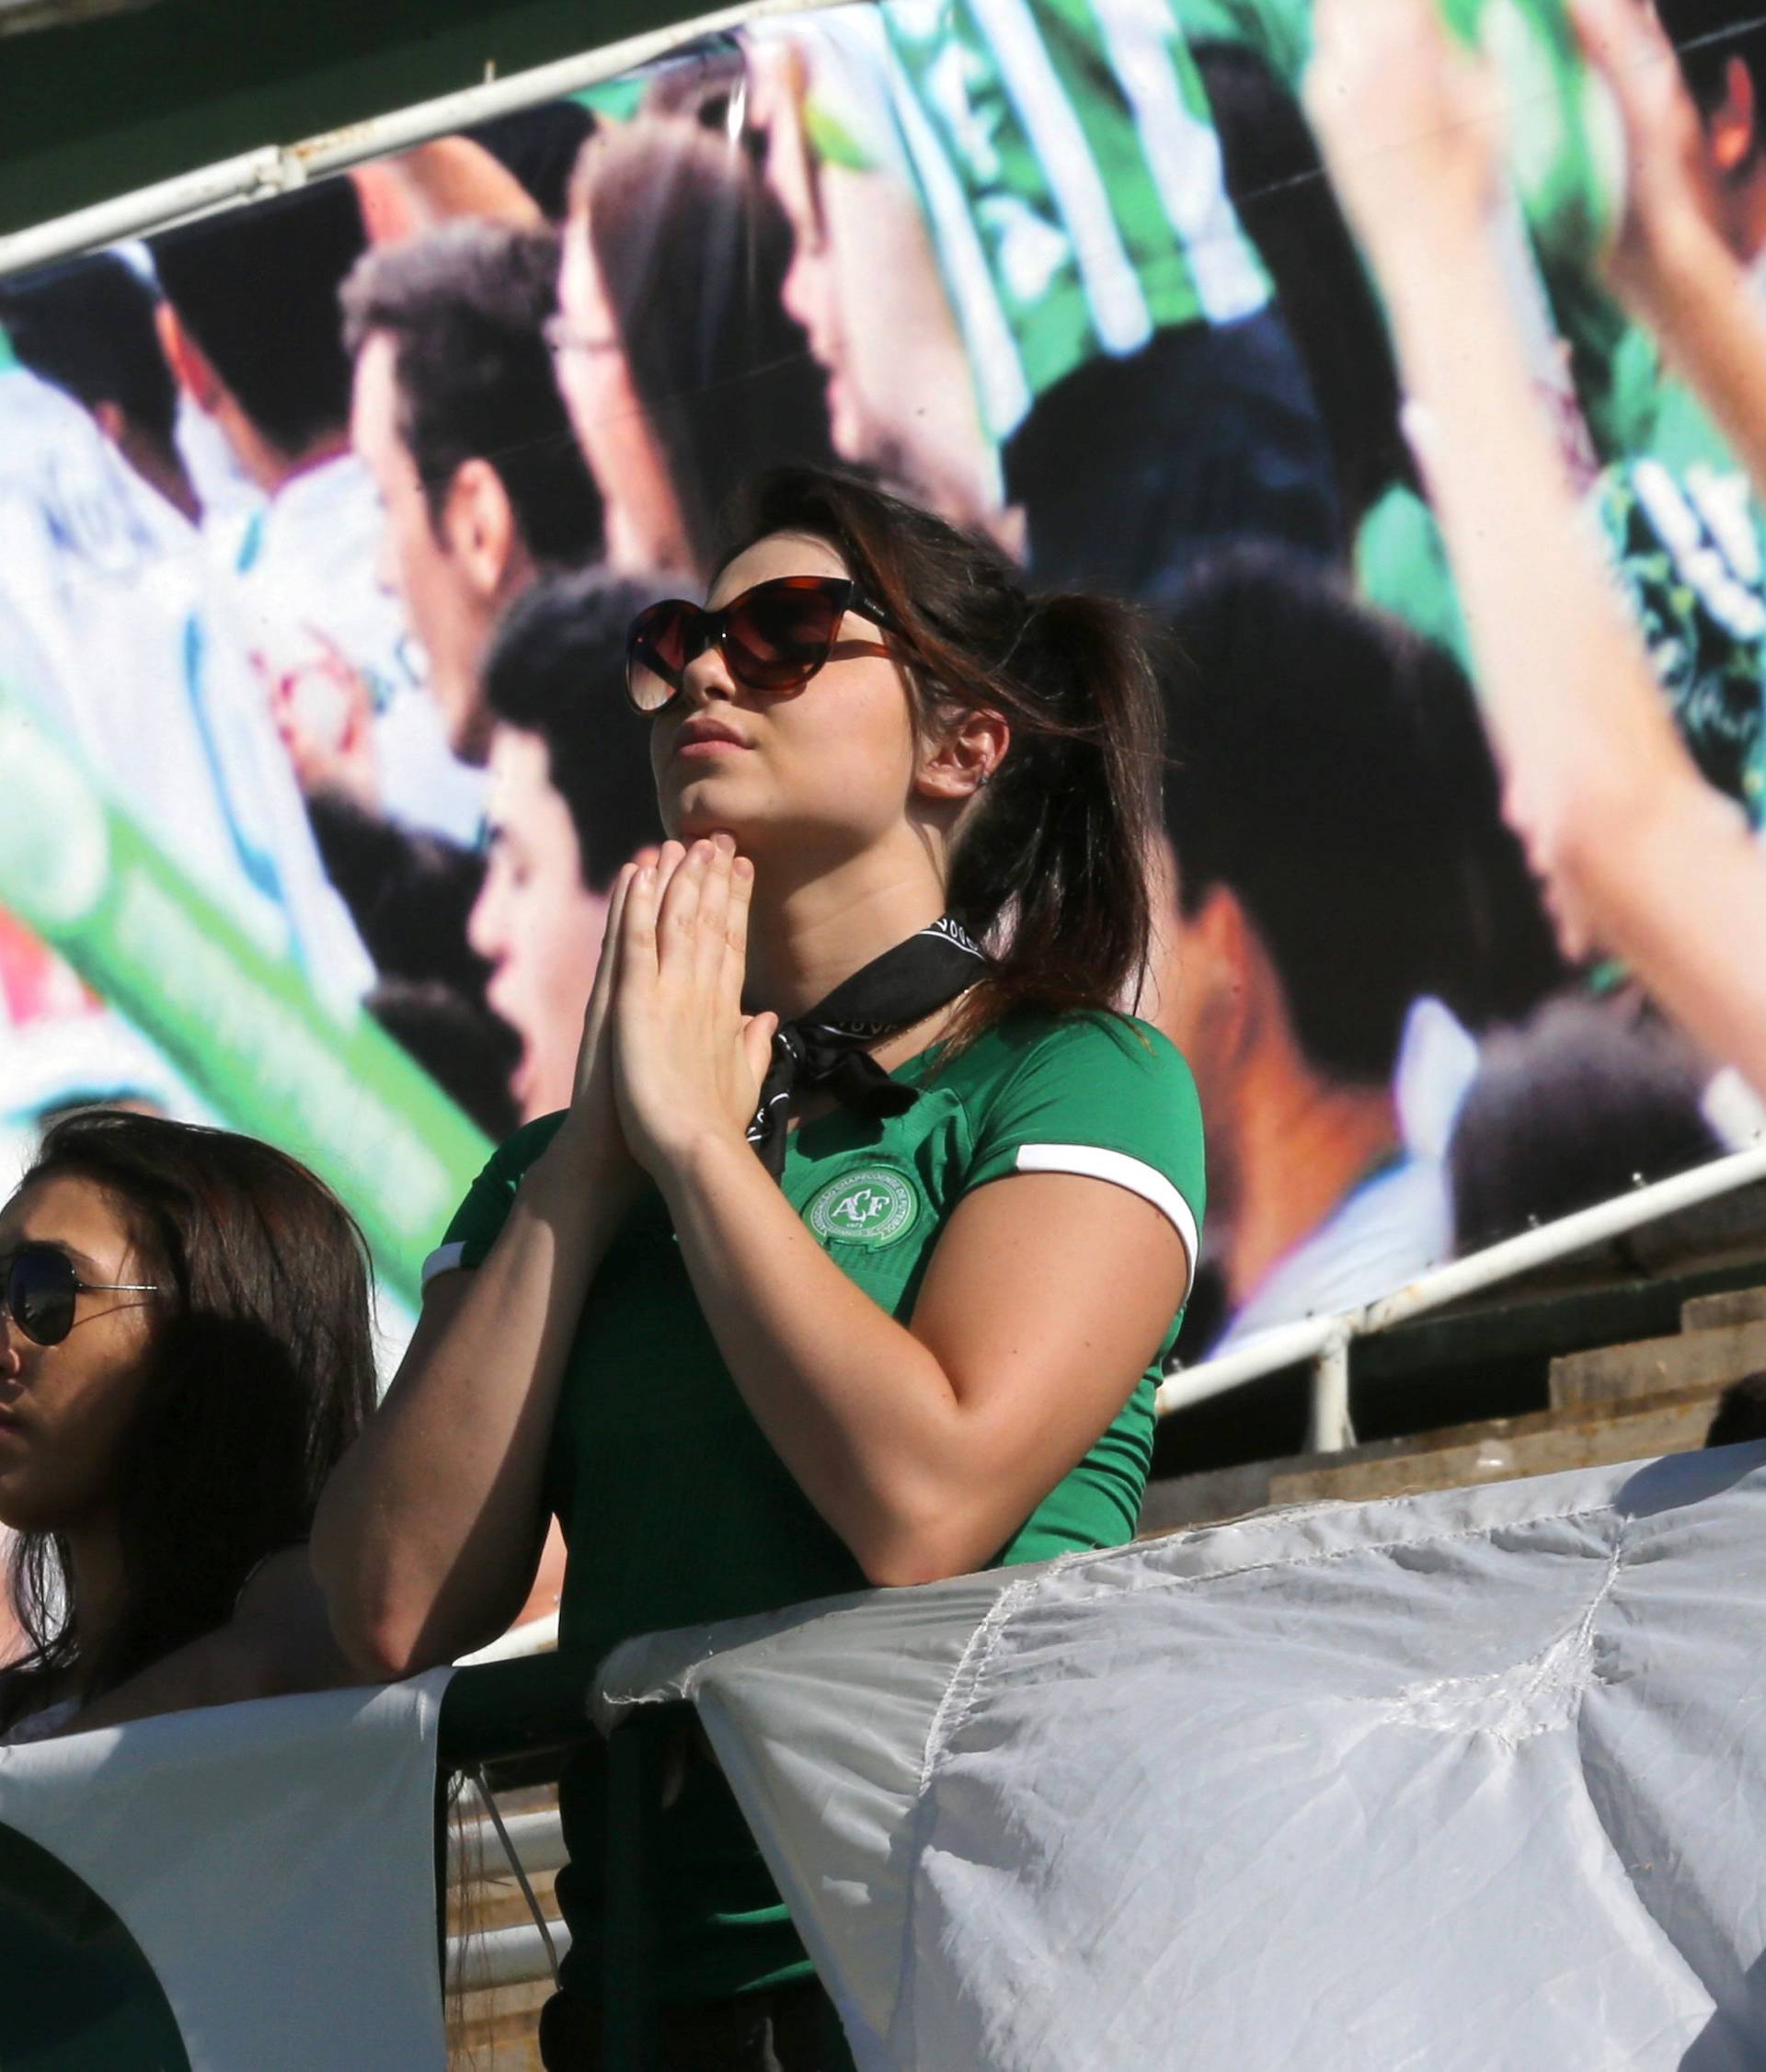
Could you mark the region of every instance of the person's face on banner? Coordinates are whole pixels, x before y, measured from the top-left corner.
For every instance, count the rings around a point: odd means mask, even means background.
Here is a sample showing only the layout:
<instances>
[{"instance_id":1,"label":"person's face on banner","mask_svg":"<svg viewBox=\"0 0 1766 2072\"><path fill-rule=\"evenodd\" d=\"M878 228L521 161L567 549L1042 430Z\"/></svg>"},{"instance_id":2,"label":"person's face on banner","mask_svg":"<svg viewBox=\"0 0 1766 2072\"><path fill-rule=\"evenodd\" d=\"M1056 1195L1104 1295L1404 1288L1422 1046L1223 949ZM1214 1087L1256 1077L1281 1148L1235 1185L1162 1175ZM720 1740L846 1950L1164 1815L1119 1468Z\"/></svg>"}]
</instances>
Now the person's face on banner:
<instances>
[{"instance_id":1,"label":"person's face on banner","mask_svg":"<svg viewBox=\"0 0 1766 2072\"><path fill-rule=\"evenodd\" d=\"M533 733L499 724L492 734L488 761L488 861L484 883L468 922L468 941L493 967L486 995L488 1003L522 1040L522 1057L510 1082L524 1121L568 1105L585 1008L600 951L607 902L583 884L579 844L568 807L552 782L545 741Z\"/></svg>"},{"instance_id":2,"label":"person's face on banner","mask_svg":"<svg viewBox=\"0 0 1766 2072\"><path fill-rule=\"evenodd\" d=\"M378 571L383 586L401 600L412 631L429 657L429 682L455 752L474 761L483 759L485 719L477 670L494 618L499 569L492 567L493 555L454 520L453 493L439 525L399 427L396 345L388 336L370 337L357 361L351 418L351 441L379 489L384 513Z\"/></svg>"},{"instance_id":3,"label":"person's face on banner","mask_svg":"<svg viewBox=\"0 0 1766 2072\"><path fill-rule=\"evenodd\" d=\"M822 163L808 142L802 114L809 76L799 57L766 67L759 104L767 122L766 177L792 230L793 256L781 290L786 311L803 327L814 357L826 372L831 438L843 459L876 466L912 484L953 521L997 529L999 498L992 458L980 423L970 371L914 193L886 171Z\"/></svg>"},{"instance_id":4,"label":"person's face on banner","mask_svg":"<svg viewBox=\"0 0 1766 2072\"><path fill-rule=\"evenodd\" d=\"M154 1294L96 1291L77 1295L74 1326L58 1345L38 1345L6 1314L0 1317L0 1522L17 1530L69 1532L92 1528L111 1504L149 1368ZM120 1209L96 1183L72 1174L47 1174L18 1193L0 1213L0 1262L28 1242L50 1243L68 1254L81 1280L92 1284L152 1282Z\"/></svg>"},{"instance_id":5,"label":"person's face on banner","mask_svg":"<svg viewBox=\"0 0 1766 2072\"><path fill-rule=\"evenodd\" d=\"M810 144L803 119L803 98L808 90L808 70L800 53L784 50L763 75L764 89L756 98L766 118L766 177L792 231L793 255L781 289L786 312L803 327L814 356L826 372L831 436L841 456L854 462L875 458L880 428L867 418L863 362L854 365L854 343L842 293L848 288L823 200L835 169L820 165ZM881 294L889 296L894 281L884 282L884 267L874 269ZM883 184L867 175L847 176L874 190ZM899 345L902 327L894 322L886 326L887 338Z\"/></svg>"},{"instance_id":6,"label":"person's face on banner","mask_svg":"<svg viewBox=\"0 0 1766 2072\"><path fill-rule=\"evenodd\" d=\"M1241 1059L1246 1015L1256 995L1246 921L1236 899L1224 887L1211 887L1187 914L1178 897L1176 864L1168 840L1157 843L1152 877L1154 927L1148 990L1139 1010L1160 1027L1188 1061L1207 1114L1218 1123L1229 1113L1235 1065Z\"/></svg>"},{"instance_id":7,"label":"person's face on banner","mask_svg":"<svg viewBox=\"0 0 1766 2072\"><path fill-rule=\"evenodd\" d=\"M872 326L867 320L866 267L854 265L850 232L843 248L839 227L853 222L859 190L873 197L886 212L889 197L877 177L820 166L802 186L800 210L794 217L794 255L781 291L786 312L803 327L814 356L826 371L831 434L839 453L856 462L883 456L896 441L889 429L889 383L878 384L879 363L900 349L906 325ZM866 217L869 280L879 292L891 293L898 276L871 245L869 217Z\"/></svg>"},{"instance_id":8,"label":"person's face on banner","mask_svg":"<svg viewBox=\"0 0 1766 2072\"><path fill-rule=\"evenodd\" d=\"M877 647L881 636L875 622L848 612L830 660L798 691L775 694L738 685L716 647L698 657L685 671L682 692L653 723L651 755L664 825L681 840L728 830L753 857L787 861L793 873L821 871L877 846L905 824L922 759L903 666ZM751 545L721 572L707 601L716 609L758 583L784 576L850 573L828 543L803 535L776 533Z\"/></svg>"},{"instance_id":9,"label":"person's face on banner","mask_svg":"<svg viewBox=\"0 0 1766 2072\"><path fill-rule=\"evenodd\" d=\"M602 436L602 427L636 403L623 361L614 318L593 256L586 218L579 207L572 215L561 246L558 293L563 343L555 357L558 385L580 446L588 454Z\"/></svg>"},{"instance_id":10,"label":"person's face on banner","mask_svg":"<svg viewBox=\"0 0 1766 2072\"><path fill-rule=\"evenodd\" d=\"M614 315L594 254L587 213L579 204L573 209L562 237L558 291L560 340L553 358L556 381L580 451L602 493L608 560L614 568L635 573L693 567L693 558L663 453L634 386Z\"/></svg>"}]
</instances>

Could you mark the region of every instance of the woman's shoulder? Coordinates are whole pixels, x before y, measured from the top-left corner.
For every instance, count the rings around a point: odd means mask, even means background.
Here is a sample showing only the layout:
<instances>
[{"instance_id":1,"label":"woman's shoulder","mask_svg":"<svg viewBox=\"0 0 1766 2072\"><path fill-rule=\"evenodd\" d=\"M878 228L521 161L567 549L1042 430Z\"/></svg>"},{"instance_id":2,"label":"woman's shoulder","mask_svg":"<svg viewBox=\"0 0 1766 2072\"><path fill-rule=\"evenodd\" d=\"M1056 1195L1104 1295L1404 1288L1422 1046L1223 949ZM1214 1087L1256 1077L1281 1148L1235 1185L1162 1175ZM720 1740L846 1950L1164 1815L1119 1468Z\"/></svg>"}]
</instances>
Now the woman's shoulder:
<instances>
[{"instance_id":1,"label":"woman's shoulder","mask_svg":"<svg viewBox=\"0 0 1766 2072\"><path fill-rule=\"evenodd\" d=\"M73 1719L77 1709L77 1700L69 1699L46 1705L39 1710L24 1713L5 1732L0 1732L0 1746L19 1746L51 1738Z\"/></svg>"},{"instance_id":2,"label":"woman's shoulder","mask_svg":"<svg viewBox=\"0 0 1766 2072\"><path fill-rule=\"evenodd\" d=\"M1013 1010L957 1059L952 1082L968 1114L978 1148L1024 1140L1082 1142L1140 1157L1166 1169L1198 1174L1202 1161L1202 1117L1194 1082L1183 1056L1160 1030L1135 1016L1107 1010Z\"/></svg>"},{"instance_id":3,"label":"woman's shoulder","mask_svg":"<svg viewBox=\"0 0 1766 2072\"><path fill-rule=\"evenodd\" d=\"M1193 1256L1207 1189L1200 1110L1193 1080L1182 1055L1157 1028L1131 1015L1105 1011L1015 1011L977 1041L975 1065L987 1076L963 1089L975 1151L968 1180L971 1185L1015 1172L1066 1172L1115 1180L1160 1202L1180 1226Z\"/></svg>"},{"instance_id":4,"label":"woman's shoulder","mask_svg":"<svg viewBox=\"0 0 1766 2072\"><path fill-rule=\"evenodd\" d=\"M53 1695L60 1677L34 1664L29 1657L0 1666L0 1746L11 1746L45 1738L58 1731L78 1708L74 1698L58 1699Z\"/></svg>"},{"instance_id":5,"label":"woman's shoulder","mask_svg":"<svg viewBox=\"0 0 1766 2072\"><path fill-rule=\"evenodd\" d=\"M977 1038L958 1061L969 1061L971 1077L997 1083L1028 1072L1059 1074L1078 1082L1095 1075L1102 1093L1114 1093L1136 1091L1193 1102L1195 1085L1183 1054L1158 1027L1132 1014L1102 1008L1063 1010L1027 1006L1013 1010Z\"/></svg>"},{"instance_id":6,"label":"woman's shoulder","mask_svg":"<svg viewBox=\"0 0 1766 2072\"><path fill-rule=\"evenodd\" d=\"M477 1265L502 1227L524 1174L551 1141L566 1116L563 1110L524 1124L494 1150L456 1207L439 1245L430 1253L422 1268L423 1286L444 1271L462 1265Z\"/></svg>"},{"instance_id":7,"label":"woman's shoulder","mask_svg":"<svg viewBox=\"0 0 1766 2072\"><path fill-rule=\"evenodd\" d=\"M484 1176L495 1176L512 1188L551 1142L567 1117L568 1110L558 1110L533 1119L521 1126L495 1148L484 1170Z\"/></svg>"}]
</instances>

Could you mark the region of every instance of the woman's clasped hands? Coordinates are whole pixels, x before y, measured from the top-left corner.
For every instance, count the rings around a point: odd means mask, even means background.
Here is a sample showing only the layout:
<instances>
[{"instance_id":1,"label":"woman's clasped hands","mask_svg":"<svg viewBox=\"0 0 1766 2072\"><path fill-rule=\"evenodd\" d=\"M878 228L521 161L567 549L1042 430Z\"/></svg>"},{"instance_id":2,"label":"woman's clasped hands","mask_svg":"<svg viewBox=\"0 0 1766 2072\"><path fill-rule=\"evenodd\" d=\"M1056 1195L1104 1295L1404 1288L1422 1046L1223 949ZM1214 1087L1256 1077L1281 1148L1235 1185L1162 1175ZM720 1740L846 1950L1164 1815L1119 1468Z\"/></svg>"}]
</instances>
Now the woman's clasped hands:
<instances>
[{"instance_id":1,"label":"woman's clasped hands","mask_svg":"<svg viewBox=\"0 0 1766 2072\"><path fill-rule=\"evenodd\" d=\"M674 841L625 866L613 893L602 954L587 1013L568 1127L584 1155L609 1178L617 1173L635 1185L640 1170L660 1183L706 1143L739 1141L755 1113L778 1019L771 1013L746 1015L741 1005L754 867L726 833L685 846Z\"/></svg>"}]
</instances>

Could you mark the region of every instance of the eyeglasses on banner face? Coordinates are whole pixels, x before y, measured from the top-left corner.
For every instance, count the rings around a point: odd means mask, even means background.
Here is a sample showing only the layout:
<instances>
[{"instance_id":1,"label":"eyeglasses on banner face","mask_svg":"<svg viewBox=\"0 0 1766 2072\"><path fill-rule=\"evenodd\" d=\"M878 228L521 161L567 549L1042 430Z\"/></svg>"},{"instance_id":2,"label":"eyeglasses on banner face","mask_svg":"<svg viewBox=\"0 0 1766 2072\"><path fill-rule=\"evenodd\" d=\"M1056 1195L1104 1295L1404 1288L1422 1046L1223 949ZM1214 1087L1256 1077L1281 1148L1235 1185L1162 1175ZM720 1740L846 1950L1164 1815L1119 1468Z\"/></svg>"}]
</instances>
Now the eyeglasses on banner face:
<instances>
[{"instance_id":1,"label":"eyeglasses on banner face","mask_svg":"<svg viewBox=\"0 0 1766 2072\"><path fill-rule=\"evenodd\" d=\"M25 1336L40 1346L52 1346L64 1340L74 1325L76 1296L84 1292L162 1292L158 1284L86 1283L80 1278L72 1260L55 1245L39 1242L24 1244L4 1263L4 1301L6 1312Z\"/></svg>"},{"instance_id":2,"label":"eyeglasses on banner face","mask_svg":"<svg viewBox=\"0 0 1766 2072\"><path fill-rule=\"evenodd\" d=\"M665 708L680 692L686 670L698 656L716 647L737 683L751 690L780 693L800 689L830 658L843 615L853 611L889 632L900 632L887 611L867 598L852 578L794 575L757 583L716 612L684 600L667 600L649 607L635 620L628 635L626 684L630 703L640 713L652 715ZM881 644L873 644L875 652L889 652Z\"/></svg>"}]
</instances>

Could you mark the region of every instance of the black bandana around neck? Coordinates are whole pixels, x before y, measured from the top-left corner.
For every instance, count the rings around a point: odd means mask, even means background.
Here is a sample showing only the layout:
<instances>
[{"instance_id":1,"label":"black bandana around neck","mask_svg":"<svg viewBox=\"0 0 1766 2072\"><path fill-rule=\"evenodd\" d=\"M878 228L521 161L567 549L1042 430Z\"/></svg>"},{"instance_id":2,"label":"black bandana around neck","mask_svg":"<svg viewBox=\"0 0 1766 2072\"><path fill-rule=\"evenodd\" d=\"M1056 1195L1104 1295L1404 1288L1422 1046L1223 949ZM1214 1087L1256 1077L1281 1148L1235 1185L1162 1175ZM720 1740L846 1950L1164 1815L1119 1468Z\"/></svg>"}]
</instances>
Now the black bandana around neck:
<instances>
[{"instance_id":1,"label":"black bandana around neck","mask_svg":"<svg viewBox=\"0 0 1766 2072\"><path fill-rule=\"evenodd\" d=\"M809 1090L826 1090L846 1107L877 1118L902 1113L918 1098L915 1089L893 1082L867 1053L871 1047L927 1017L951 1002L985 974L988 958L957 922L946 915L854 973L804 1015L782 1025L773 1039L773 1053L756 1116L745 1134L774 1177L783 1175L793 1099Z\"/></svg>"}]
</instances>

